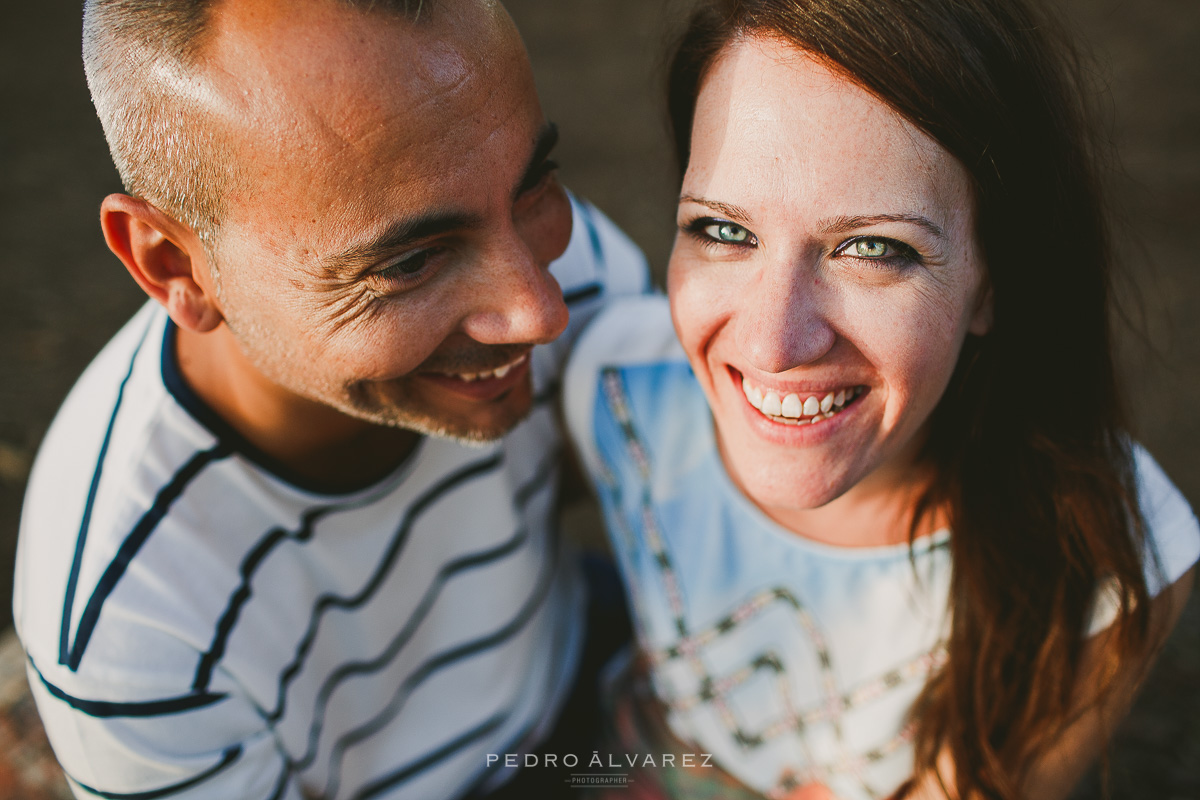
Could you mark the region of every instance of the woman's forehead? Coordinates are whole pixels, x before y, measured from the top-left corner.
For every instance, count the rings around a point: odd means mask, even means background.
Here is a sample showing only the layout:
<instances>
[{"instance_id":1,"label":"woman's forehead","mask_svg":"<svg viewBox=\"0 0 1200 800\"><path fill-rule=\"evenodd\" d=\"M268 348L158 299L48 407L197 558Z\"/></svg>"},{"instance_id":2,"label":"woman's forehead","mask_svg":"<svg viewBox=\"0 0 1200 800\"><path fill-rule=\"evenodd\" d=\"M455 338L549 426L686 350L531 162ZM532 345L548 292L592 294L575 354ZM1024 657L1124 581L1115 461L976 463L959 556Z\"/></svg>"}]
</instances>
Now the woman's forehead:
<instances>
[{"instance_id":1,"label":"woman's forehead","mask_svg":"<svg viewBox=\"0 0 1200 800\"><path fill-rule=\"evenodd\" d=\"M856 206L940 206L948 212L969 197L969 177L963 167L933 139L868 92L804 52L772 38L741 38L726 48L707 75L698 95L685 193L735 191L785 204L792 198L825 204L849 204L837 213L884 213L891 208L865 209Z\"/></svg>"}]
</instances>

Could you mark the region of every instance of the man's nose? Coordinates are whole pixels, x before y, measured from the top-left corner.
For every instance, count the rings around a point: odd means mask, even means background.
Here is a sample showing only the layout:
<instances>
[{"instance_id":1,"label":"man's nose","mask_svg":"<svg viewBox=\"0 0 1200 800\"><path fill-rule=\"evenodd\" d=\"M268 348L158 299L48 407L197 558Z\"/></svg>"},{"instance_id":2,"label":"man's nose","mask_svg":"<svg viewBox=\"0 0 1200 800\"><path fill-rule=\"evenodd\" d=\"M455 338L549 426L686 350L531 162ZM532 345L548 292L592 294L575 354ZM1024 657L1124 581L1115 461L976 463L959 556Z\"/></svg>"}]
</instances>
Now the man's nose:
<instances>
[{"instance_id":1,"label":"man's nose","mask_svg":"<svg viewBox=\"0 0 1200 800\"><path fill-rule=\"evenodd\" d=\"M483 252L478 272L480 280L473 282L472 289L476 293L471 310L463 320L463 330L471 339L486 344L539 344L551 342L565 330L568 319L568 309L563 299L561 287L544 264L515 231Z\"/></svg>"},{"instance_id":2,"label":"man's nose","mask_svg":"<svg viewBox=\"0 0 1200 800\"><path fill-rule=\"evenodd\" d=\"M766 266L740 292L735 322L735 342L741 354L750 365L764 373L775 374L818 361L833 348L838 336L830 322L830 312L837 302L831 288L822 279L814 264L779 263Z\"/></svg>"}]
</instances>

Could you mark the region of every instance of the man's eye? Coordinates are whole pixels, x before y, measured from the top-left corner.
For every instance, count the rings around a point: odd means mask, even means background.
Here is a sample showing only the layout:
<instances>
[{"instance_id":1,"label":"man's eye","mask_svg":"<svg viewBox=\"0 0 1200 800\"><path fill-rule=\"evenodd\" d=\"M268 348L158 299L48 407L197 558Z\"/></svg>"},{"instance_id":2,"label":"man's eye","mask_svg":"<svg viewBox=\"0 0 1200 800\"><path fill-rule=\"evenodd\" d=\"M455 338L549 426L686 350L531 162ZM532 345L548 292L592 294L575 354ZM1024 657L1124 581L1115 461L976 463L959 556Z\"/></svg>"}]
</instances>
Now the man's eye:
<instances>
[{"instance_id":1,"label":"man's eye","mask_svg":"<svg viewBox=\"0 0 1200 800\"><path fill-rule=\"evenodd\" d=\"M887 241L880 239L861 239L853 243L853 247L854 255L866 258L881 258L890 254L891 247Z\"/></svg>"},{"instance_id":2,"label":"man's eye","mask_svg":"<svg viewBox=\"0 0 1200 800\"><path fill-rule=\"evenodd\" d=\"M437 256L445 249L440 247L430 247L406 255L382 268L370 273L367 277L368 283L377 291L383 294L402 292L420 285L437 271Z\"/></svg>"},{"instance_id":3,"label":"man's eye","mask_svg":"<svg viewBox=\"0 0 1200 800\"><path fill-rule=\"evenodd\" d=\"M535 191L544 186L548 183L548 179L555 174L559 167L558 163L549 159L541 163L536 171L529 175L520 188L519 194L524 195Z\"/></svg>"},{"instance_id":4,"label":"man's eye","mask_svg":"<svg viewBox=\"0 0 1200 800\"><path fill-rule=\"evenodd\" d=\"M429 256L429 250L424 250L413 254L380 270L375 274L387 277L394 276L411 276L420 272L427 263Z\"/></svg>"}]
</instances>

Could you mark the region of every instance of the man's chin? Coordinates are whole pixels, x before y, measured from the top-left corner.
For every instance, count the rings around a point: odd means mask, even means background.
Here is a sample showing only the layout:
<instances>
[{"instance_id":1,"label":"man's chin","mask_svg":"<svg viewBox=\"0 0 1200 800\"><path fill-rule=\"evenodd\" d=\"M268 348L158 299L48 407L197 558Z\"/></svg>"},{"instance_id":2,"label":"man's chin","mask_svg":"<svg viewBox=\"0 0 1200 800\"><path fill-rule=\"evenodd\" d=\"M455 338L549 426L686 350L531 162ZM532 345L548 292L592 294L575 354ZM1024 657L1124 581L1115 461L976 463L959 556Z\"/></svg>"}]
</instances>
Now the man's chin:
<instances>
[{"instance_id":1,"label":"man's chin","mask_svg":"<svg viewBox=\"0 0 1200 800\"><path fill-rule=\"evenodd\" d=\"M469 446L484 447L501 439L527 417L532 409L532 402L516 408L486 409L486 413L467 416L442 417L431 414L418 415L408 411L377 415L371 415L372 421L392 427L408 429L423 435L447 439Z\"/></svg>"},{"instance_id":2,"label":"man's chin","mask_svg":"<svg viewBox=\"0 0 1200 800\"><path fill-rule=\"evenodd\" d=\"M341 410L350 415L379 425L410 430L423 435L448 439L474 446L483 446L501 439L529 415L533 407L532 387L527 379L496 399L485 401L468 401L446 393L390 392L350 392Z\"/></svg>"}]
</instances>

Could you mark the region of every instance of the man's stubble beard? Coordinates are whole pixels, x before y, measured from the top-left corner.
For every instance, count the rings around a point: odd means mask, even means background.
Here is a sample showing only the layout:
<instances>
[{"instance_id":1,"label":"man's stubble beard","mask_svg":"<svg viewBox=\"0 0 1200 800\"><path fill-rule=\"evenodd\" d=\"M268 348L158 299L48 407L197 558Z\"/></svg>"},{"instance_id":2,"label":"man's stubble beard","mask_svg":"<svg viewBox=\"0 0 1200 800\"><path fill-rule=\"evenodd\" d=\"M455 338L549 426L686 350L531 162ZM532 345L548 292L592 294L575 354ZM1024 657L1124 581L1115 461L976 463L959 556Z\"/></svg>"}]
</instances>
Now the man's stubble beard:
<instances>
[{"instance_id":1,"label":"man's stubble beard","mask_svg":"<svg viewBox=\"0 0 1200 800\"><path fill-rule=\"evenodd\" d=\"M224 321L245 357L255 369L269 381L296 395L331 408L350 417L383 427L409 430L421 435L451 440L470 447L482 448L498 441L528 417L532 410L533 402L499 425L484 428L442 419L398 401L388 404L369 401L366 392L354 390L362 384L348 386L327 381L312 385L311 381L304 379L289 365L311 363L312 359L298 351L292 343L286 342L259 321L225 314Z\"/></svg>"},{"instance_id":2,"label":"man's stubble beard","mask_svg":"<svg viewBox=\"0 0 1200 800\"><path fill-rule=\"evenodd\" d=\"M327 403L349 416L382 426L409 430L422 435L451 440L467 446L483 448L500 440L530 415L533 407L532 402L495 426L485 427L441 419L399 403L390 404L372 403L361 400L343 404ZM356 392L352 390L348 393L353 396Z\"/></svg>"}]
</instances>

